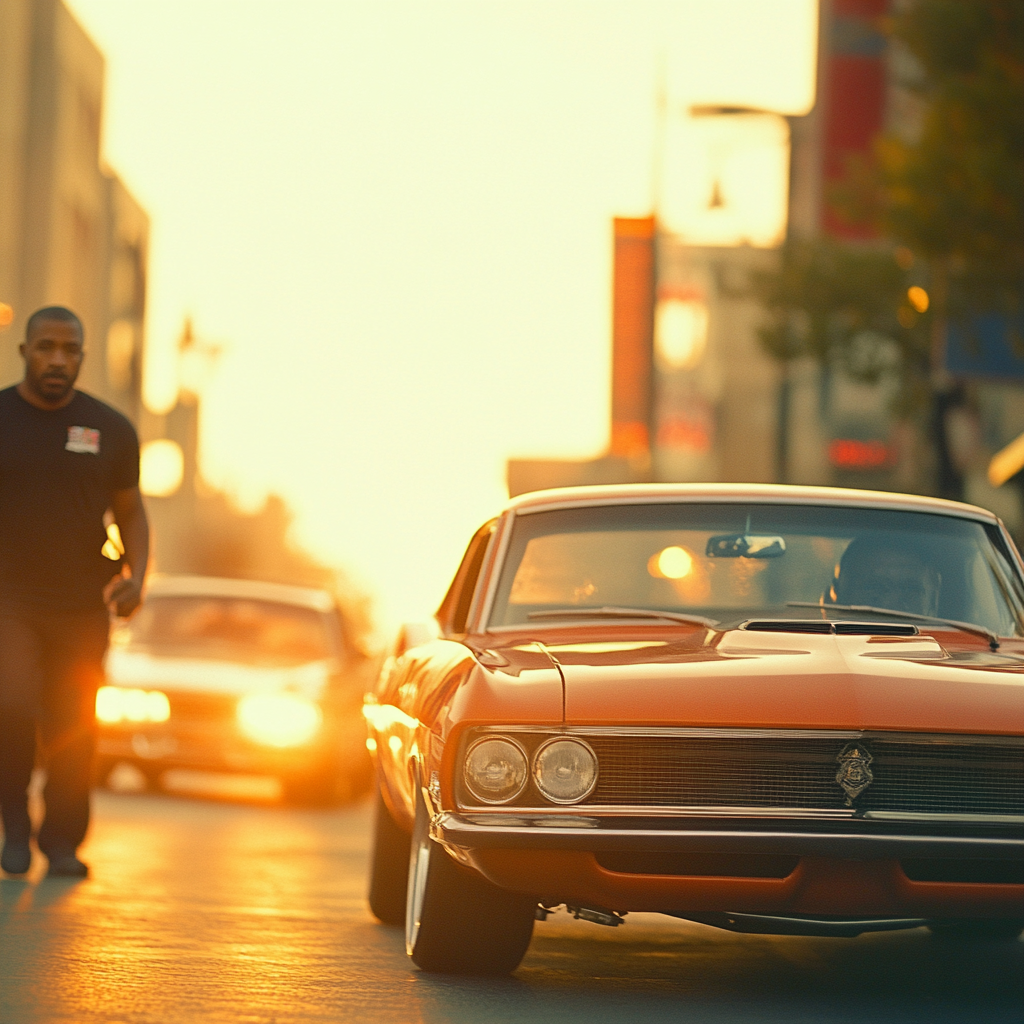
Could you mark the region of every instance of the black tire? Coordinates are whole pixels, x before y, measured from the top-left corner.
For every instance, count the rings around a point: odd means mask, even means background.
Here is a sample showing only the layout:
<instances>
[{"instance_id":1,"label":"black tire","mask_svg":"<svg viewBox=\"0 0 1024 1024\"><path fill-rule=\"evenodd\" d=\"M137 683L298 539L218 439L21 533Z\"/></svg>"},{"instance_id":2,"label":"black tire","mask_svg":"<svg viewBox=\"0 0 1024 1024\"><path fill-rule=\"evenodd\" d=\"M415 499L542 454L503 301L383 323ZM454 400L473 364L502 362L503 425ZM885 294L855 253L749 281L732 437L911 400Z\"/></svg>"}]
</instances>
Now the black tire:
<instances>
[{"instance_id":1,"label":"black tire","mask_svg":"<svg viewBox=\"0 0 1024 1024\"><path fill-rule=\"evenodd\" d=\"M1024 920L1018 919L954 919L932 922L927 926L935 938L947 941L1015 941L1024 930Z\"/></svg>"},{"instance_id":2,"label":"black tire","mask_svg":"<svg viewBox=\"0 0 1024 1024\"><path fill-rule=\"evenodd\" d=\"M401 926L405 919L406 894L411 838L394 820L378 788L377 789L369 881L368 898L371 911L383 924Z\"/></svg>"},{"instance_id":3,"label":"black tire","mask_svg":"<svg viewBox=\"0 0 1024 1024\"><path fill-rule=\"evenodd\" d=\"M424 971L457 974L503 975L513 972L523 959L531 940L537 904L537 899L497 887L470 869L459 866L443 848L429 838L429 817L421 795L418 801L416 823L411 845L406 916L406 948L414 962Z\"/></svg>"}]
</instances>

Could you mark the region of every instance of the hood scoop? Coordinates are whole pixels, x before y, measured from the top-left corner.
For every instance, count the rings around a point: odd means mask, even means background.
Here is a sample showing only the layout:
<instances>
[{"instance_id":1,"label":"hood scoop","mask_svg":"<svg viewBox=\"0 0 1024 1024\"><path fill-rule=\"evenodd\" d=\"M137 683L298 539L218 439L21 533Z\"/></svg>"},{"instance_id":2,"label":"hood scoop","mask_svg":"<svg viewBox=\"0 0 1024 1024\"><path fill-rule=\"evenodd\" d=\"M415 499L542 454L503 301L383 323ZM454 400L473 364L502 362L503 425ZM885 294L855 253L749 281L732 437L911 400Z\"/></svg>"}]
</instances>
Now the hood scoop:
<instances>
[{"instance_id":1,"label":"hood scoop","mask_svg":"<svg viewBox=\"0 0 1024 1024\"><path fill-rule=\"evenodd\" d=\"M805 620L795 619L756 619L743 622L739 628L747 631L856 636L881 636L904 637L919 635L919 628L913 624L842 621L829 621L814 619Z\"/></svg>"}]
</instances>

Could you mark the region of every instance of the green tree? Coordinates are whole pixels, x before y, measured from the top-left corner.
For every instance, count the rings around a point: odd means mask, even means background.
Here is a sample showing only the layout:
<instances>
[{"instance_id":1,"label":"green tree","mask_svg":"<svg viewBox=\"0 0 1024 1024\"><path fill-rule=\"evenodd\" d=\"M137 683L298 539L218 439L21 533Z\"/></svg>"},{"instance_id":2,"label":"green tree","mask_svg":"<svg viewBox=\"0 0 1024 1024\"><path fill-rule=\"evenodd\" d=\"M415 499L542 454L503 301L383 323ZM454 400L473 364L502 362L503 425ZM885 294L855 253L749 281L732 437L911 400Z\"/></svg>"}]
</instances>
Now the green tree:
<instances>
[{"instance_id":1,"label":"green tree","mask_svg":"<svg viewBox=\"0 0 1024 1024\"><path fill-rule=\"evenodd\" d=\"M1024 4L1017 0L918 0L890 23L890 34L913 55L920 69L920 78L910 85L924 103L918 138L882 137L876 147L880 223L885 233L929 264L937 313L959 317L994 309L1019 314L1024 280Z\"/></svg>"}]
</instances>

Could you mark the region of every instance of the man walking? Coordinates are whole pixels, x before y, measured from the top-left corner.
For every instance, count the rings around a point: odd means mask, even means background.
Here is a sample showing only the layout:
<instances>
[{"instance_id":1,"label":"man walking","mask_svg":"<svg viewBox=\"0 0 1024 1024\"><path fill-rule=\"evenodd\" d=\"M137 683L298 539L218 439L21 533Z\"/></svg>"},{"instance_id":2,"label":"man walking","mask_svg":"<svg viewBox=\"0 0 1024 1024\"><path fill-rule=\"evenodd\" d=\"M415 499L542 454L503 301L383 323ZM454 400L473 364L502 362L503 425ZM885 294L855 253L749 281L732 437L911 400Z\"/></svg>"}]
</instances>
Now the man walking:
<instances>
[{"instance_id":1,"label":"man walking","mask_svg":"<svg viewBox=\"0 0 1024 1024\"><path fill-rule=\"evenodd\" d=\"M139 489L139 446L135 431L125 416L74 387L84 356L84 330L77 316L64 307L45 307L30 317L20 352L25 364L24 380L0 392L0 806L4 835L0 867L10 875L27 873L31 860L27 791L36 756L37 738L47 777L44 793L46 813L36 841L48 859L50 876L86 877L89 868L75 855L89 822L91 770L95 741L94 695L101 682L111 613L127 617L139 606L148 557L149 529ZM110 513L119 528L125 553L122 565L101 554Z\"/></svg>"}]
</instances>

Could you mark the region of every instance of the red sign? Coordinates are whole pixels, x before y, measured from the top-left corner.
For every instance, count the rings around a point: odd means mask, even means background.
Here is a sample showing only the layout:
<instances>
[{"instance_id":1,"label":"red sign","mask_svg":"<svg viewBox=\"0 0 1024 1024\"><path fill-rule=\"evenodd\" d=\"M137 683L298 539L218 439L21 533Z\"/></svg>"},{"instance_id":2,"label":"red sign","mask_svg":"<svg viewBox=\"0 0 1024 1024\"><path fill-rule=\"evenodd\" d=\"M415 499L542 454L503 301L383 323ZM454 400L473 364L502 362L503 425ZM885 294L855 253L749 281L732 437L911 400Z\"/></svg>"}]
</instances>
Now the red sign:
<instances>
[{"instance_id":1,"label":"red sign","mask_svg":"<svg viewBox=\"0 0 1024 1024\"><path fill-rule=\"evenodd\" d=\"M826 193L823 215L825 229L831 234L846 238L870 238L874 233L869 227L847 223L828 201L827 188L843 178L851 161L869 161L874 138L883 130L886 95L886 41L880 28L889 6L888 0L834 0L829 35L825 48L822 90L824 113L824 174Z\"/></svg>"},{"instance_id":2,"label":"red sign","mask_svg":"<svg viewBox=\"0 0 1024 1024\"><path fill-rule=\"evenodd\" d=\"M673 417L661 423L657 435L658 448L667 448L706 454L710 450L712 442L711 424L700 418L693 418Z\"/></svg>"},{"instance_id":3,"label":"red sign","mask_svg":"<svg viewBox=\"0 0 1024 1024\"><path fill-rule=\"evenodd\" d=\"M830 463L837 468L848 470L872 470L886 468L892 465L895 460L893 446L882 441L863 441L852 439L836 439L829 444L828 455Z\"/></svg>"}]
</instances>

